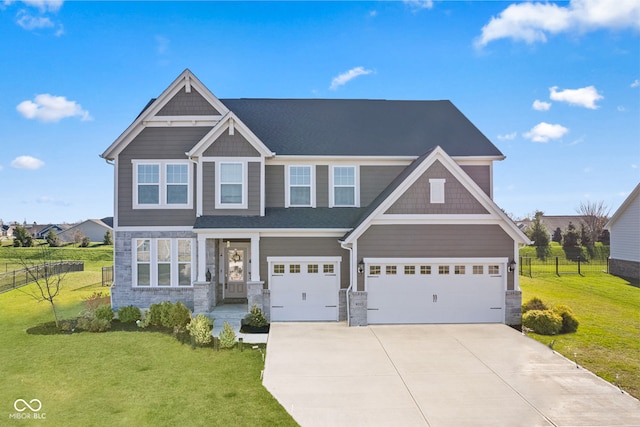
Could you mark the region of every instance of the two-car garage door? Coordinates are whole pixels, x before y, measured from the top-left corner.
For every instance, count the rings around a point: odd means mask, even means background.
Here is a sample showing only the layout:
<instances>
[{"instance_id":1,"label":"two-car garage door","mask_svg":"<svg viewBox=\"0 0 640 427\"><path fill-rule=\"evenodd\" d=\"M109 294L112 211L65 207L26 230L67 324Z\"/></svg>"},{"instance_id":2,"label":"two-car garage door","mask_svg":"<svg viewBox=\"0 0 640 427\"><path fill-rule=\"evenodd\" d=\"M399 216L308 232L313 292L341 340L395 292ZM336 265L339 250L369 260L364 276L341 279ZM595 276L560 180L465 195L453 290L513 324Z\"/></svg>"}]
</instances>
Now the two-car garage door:
<instances>
[{"instance_id":1,"label":"two-car garage door","mask_svg":"<svg viewBox=\"0 0 640 427\"><path fill-rule=\"evenodd\" d=\"M476 259L416 259L370 258L365 260L365 288L367 292L368 324L417 323L481 323L504 322L504 313L506 282L506 270L507 259L492 259L488 258Z\"/></svg>"},{"instance_id":2,"label":"two-car garage door","mask_svg":"<svg viewBox=\"0 0 640 427\"><path fill-rule=\"evenodd\" d=\"M269 283L272 321L338 321L338 303L340 283L340 257L269 257Z\"/></svg>"}]
</instances>

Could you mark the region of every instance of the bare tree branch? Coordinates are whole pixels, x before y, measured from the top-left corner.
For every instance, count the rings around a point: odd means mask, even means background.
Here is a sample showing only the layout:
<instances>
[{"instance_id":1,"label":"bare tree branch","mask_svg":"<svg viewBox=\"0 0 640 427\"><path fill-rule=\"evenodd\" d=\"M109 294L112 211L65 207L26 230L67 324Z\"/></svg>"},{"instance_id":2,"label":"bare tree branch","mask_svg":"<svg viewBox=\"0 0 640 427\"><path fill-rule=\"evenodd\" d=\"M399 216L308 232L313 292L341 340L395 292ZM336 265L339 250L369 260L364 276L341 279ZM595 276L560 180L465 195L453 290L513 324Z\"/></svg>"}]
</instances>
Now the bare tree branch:
<instances>
[{"instance_id":1,"label":"bare tree branch","mask_svg":"<svg viewBox=\"0 0 640 427\"><path fill-rule=\"evenodd\" d=\"M596 242L601 234L609 218L610 208L605 205L604 201L594 202L586 201L588 202L581 202L579 207L576 210L581 216L584 225L592 243Z\"/></svg>"}]
</instances>

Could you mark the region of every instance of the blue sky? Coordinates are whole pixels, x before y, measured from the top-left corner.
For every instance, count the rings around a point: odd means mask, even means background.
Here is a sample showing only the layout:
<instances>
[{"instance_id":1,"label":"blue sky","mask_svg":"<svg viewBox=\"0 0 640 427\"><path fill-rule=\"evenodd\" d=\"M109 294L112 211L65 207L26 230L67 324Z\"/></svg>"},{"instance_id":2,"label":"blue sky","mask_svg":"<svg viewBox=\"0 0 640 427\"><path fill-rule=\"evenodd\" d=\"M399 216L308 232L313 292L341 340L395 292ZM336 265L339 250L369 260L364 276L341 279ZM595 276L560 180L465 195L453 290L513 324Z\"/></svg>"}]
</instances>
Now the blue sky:
<instances>
[{"instance_id":1,"label":"blue sky","mask_svg":"<svg viewBox=\"0 0 640 427\"><path fill-rule=\"evenodd\" d=\"M494 165L494 199L506 211L519 218L539 209L550 215L574 214L581 201L602 201L614 211L640 181L640 2L633 0L587 0L555 3L432 1L333 2L147 2L0 1L0 218L6 221L67 222L113 215L113 169L98 156L126 129L151 97L156 97L187 67L218 97L421 99L450 99L508 158Z\"/></svg>"}]
</instances>

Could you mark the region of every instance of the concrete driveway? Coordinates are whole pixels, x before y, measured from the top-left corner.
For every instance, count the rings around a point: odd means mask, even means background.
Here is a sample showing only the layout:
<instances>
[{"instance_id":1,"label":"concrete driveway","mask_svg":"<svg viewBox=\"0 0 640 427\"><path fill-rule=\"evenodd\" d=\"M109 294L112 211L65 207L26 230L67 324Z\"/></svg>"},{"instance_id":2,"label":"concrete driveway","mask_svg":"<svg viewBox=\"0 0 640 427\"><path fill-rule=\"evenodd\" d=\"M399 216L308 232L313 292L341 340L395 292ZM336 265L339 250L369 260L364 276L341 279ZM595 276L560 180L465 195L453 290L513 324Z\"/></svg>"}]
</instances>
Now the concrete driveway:
<instances>
[{"instance_id":1,"label":"concrete driveway","mask_svg":"<svg viewBox=\"0 0 640 427\"><path fill-rule=\"evenodd\" d=\"M640 402L545 346L504 325L383 325L348 328L345 323L273 323L269 334L263 384L302 426L523 426L640 426Z\"/></svg>"}]
</instances>

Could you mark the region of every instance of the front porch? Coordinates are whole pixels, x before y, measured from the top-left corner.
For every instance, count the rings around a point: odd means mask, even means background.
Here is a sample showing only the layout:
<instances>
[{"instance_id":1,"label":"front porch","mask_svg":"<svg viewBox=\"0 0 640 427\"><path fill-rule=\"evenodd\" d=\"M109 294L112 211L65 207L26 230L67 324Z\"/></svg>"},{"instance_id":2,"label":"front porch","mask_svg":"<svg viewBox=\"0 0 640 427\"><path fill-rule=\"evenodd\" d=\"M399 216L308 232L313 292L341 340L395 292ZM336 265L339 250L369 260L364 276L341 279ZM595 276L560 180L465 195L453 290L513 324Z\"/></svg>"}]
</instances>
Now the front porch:
<instances>
[{"instance_id":1,"label":"front porch","mask_svg":"<svg viewBox=\"0 0 640 427\"><path fill-rule=\"evenodd\" d=\"M240 332L241 326L241 320L245 317L248 312L248 304L225 304L214 307L212 311L208 313L206 313L209 318L214 320L212 336L218 337L223 328L225 322L228 322L231 327L234 331L237 339L242 338L244 343L258 344L267 342L268 334L245 334Z\"/></svg>"}]
</instances>

